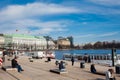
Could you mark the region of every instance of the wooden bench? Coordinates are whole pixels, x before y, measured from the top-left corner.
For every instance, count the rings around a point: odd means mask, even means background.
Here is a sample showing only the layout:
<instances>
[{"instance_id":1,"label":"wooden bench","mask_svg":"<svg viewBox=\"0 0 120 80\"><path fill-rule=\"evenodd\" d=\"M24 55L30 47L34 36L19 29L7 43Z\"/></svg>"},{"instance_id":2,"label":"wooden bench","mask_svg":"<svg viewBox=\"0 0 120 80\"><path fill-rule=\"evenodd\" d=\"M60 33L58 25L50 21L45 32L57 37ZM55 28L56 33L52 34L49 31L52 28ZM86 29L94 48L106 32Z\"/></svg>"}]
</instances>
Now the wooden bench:
<instances>
[{"instance_id":1,"label":"wooden bench","mask_svg":"<svg viewBox=\"0 0 120 80\"><path fill-rule=\"evenodd\" d=\"M32 80L32 79L16 71L10 70L9 70L6 72L18 80Z\"/></svg>"},{"instance_id":2,"label":"wooden bench","mask_svg":"<svg viewBox=\"0 0 120 80\"><path fill-rule=\"evenodd\" d=\"M50 72L52 72L60 74L69 73L65 70L61 70L57 69L50 69Z\"/></svg>"}]
</instances>

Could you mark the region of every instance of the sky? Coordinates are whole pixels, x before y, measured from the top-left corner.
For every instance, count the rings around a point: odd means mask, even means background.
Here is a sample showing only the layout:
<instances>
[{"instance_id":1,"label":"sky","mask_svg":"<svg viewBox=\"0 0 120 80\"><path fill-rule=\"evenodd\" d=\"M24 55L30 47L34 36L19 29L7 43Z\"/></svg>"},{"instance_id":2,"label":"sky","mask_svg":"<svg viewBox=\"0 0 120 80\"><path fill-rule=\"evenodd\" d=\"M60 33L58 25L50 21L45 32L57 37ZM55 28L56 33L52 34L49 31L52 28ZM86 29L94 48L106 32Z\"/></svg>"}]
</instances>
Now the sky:
<instances>
[{"instance_id":1,"label":"sky","mask_svg":"<svg viewBox=\"0 0 120 80\"><path fill-rule=\"evenodd\" d=\"M120 41L120 0L0 0L0 33L9 34L24 34L40 36L49 36L53 38L54 39L56 39L61 36L61 37L65 37L72 36L74 40L74 44L78 44L93 43L99 41L111 41L113 40Z\"/></svg>"}]
</instances>

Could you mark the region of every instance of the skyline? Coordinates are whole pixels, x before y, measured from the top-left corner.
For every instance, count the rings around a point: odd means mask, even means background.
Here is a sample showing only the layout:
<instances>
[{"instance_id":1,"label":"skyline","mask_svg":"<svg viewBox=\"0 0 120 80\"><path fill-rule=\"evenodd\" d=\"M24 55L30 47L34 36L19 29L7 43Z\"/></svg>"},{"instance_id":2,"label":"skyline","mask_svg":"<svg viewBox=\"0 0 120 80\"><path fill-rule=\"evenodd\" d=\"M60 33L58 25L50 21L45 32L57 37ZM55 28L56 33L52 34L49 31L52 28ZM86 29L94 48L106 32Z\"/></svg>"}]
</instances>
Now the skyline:
<instances>
[{"instance_id":1,"label":"skyline","mask_svg":"<svg viewBox=\"0 0 120 80\"><path fill-rule=\"evenodd\" d=\"M53 39L57 39L60 36L65 37L72 36L74 39L74 44L78 44L93 43L99 41L111 41L113 40L120 41L120 36L119 38L120 30L120 1L118 0L71 0L23 0L25 1L17 0L0 0L0 33L9 34L15 33L18 34L24 34L46 36L46 35L52 37Z\"/></svg>"}]
</instances>

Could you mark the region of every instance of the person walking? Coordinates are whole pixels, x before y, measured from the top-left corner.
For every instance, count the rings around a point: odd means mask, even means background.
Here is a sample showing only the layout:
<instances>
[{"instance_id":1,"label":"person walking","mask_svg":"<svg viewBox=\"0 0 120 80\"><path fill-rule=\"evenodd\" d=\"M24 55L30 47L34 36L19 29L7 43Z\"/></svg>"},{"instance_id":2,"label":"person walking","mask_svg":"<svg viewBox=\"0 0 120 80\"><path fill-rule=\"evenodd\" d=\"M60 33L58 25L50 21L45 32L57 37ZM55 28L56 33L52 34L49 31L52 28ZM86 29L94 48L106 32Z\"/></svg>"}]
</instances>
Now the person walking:
<instances>
[{"instance_id":1,"label":"person walking","mask_svg":"<svg viewBox=\"0 0 120 80\"><path fill-rule=\"evenodd\" d=\"M73 55L71 59L72 65L73 67L74 64L74 60L75 62Z\"/></svg>"}]
</instances>

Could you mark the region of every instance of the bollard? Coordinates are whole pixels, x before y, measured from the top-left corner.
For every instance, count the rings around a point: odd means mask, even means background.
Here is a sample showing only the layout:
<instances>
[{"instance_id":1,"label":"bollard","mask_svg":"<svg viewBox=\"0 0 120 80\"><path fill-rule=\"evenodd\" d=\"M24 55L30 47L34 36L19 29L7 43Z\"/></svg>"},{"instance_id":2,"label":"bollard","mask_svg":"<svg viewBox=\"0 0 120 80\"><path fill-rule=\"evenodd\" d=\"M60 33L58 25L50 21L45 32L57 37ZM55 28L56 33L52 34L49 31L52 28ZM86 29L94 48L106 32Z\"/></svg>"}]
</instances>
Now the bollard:
<instances>
[{"instance_id":1,"label":"bollard","mask_svg":"<svg viewBox=\"0 0 120 80\"><path fill-rule=\"evenodd\" d=\"M85 63L83 62L80 63L80 68L85 68Z\"/></svg>"}]
</instances>

